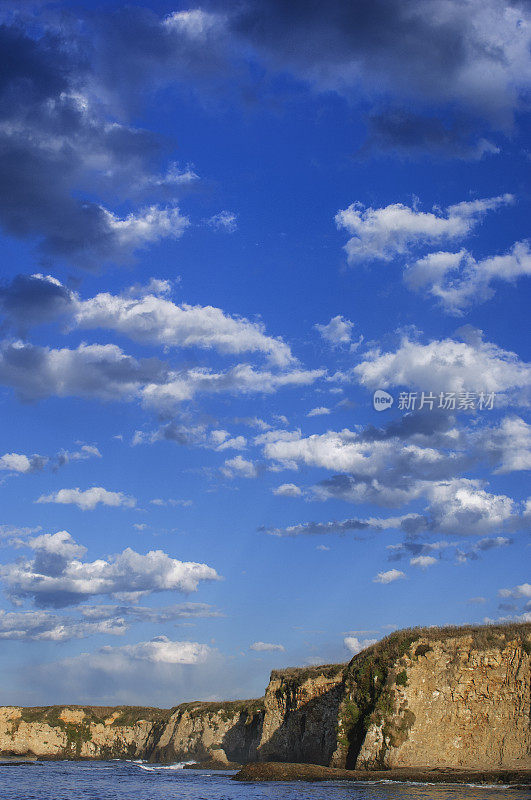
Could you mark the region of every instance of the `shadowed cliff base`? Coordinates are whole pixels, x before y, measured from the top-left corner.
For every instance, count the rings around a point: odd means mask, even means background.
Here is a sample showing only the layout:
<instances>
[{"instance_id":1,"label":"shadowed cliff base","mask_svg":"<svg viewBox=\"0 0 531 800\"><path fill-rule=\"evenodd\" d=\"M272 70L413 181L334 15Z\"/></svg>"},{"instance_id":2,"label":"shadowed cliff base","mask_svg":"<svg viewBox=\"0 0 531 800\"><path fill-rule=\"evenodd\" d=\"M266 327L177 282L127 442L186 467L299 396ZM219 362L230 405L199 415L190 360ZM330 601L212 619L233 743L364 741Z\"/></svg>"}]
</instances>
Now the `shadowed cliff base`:
<instances>
[{"instance_id":1,"label":"shadowed cliff base","mask_svg":"<svg viewBox=\"0 0 531 800\"><path fill-rule=\"evenodd\" d=\"M350 770L334 768L311 764L265 762L245 765L232 779L238 781L267 781L276 782L299 781L310 782L333 781L384 781L438 783L473 784L515 786L524 789L531 789L531 769L497 770L462 770L446 768L431 769L427 768L421 769L399 768L391 770Z\"/></svg>"}]
</instances>

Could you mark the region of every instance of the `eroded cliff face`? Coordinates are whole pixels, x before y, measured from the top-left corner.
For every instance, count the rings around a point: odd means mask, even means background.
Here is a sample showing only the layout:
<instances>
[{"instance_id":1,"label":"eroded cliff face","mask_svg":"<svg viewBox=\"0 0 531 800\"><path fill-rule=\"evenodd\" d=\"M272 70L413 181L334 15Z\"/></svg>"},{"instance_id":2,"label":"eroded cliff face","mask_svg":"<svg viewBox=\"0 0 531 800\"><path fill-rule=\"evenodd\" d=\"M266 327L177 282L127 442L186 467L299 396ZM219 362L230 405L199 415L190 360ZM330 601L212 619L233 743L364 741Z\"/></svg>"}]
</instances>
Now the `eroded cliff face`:
<instances>
[{"instance_id":1,"label":"eroded cliff face","mask_svg":"<svg viewBox=\"0 0 531 800\"><path fill-rule=\"evenodd\" d=\"M348 768L441 767L491 768L528 765L531 754L530 716L530 673L531 625L469 629L429 629L399 632L355 657L346 671L338 718L338 742L331 764Z\"/></svg>"},{"instance_id":2,"label":"eroded cliff face","mask_svg":"<svg viewBox=\"0 0 531 800\"><path fill-rule=\"evenodd\" d=\"M41 758L66 759L92 758L97 759L141 757L154 724L165 716L166 712L158 709L138 708L101 708L72 706L36 708L0 707L0 755L34 755Z\"/></svg>"},{"instance_id":3,"label":"eroded cliff face","mask_svg":"<svg viewBox=\"0 0 531 800\"><path fill-rule=\"evenodd\" d=\"M433 628L398 631L354 657L349 664L273 671L264 699L221 703L186 703L172 709L69 707L28 708L0 707L0 755L34 755L46 758L144 758L154 762L199 761L235 762L270 761L309 763L353 769L378 769L404 767L514 768L531 764L530 701L531 624L469 628Z\"/></svg>"},{"instance_id":4,"label":"eroded cliff face","mask_svg":"<svg viewBox=\"0 0 531 800\"><path fill-rule=\"evenodd\" d=\"M339 704L341 699L343 675L346 665L328 665L319 667L273 671L264 699L265 715L258 752L258 760L311 763L328 765L336 746L336 728Z\"/></svg>"},{"instance_id":5,"label":"eroded cliff face","mask_svg":"<svg viewBox=\"0 0 531 800\"><path fill-rule=\"evenodd\" d=\"M154 726L145 747L145 754L150 761L166 763L190 760L202 761L213 759L222 763L225 759L230 762L243 763L256 760L264 716L263 700L251 700L219 703L206 703L202 702L183 704L174 709L167 721Z\"/></svg>"}]
</instances>

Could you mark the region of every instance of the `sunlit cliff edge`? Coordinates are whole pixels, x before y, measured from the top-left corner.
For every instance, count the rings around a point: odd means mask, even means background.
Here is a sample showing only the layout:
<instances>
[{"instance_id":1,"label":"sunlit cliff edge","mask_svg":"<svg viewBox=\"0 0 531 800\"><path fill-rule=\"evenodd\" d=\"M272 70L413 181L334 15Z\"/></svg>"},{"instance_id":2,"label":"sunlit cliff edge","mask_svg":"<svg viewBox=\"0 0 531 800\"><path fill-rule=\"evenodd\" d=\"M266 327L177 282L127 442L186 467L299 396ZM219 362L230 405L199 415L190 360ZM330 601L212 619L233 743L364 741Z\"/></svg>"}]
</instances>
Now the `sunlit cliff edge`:
<instances>
[{"instance_id":1,"label":"sunlit cliff edge","mask_svg":"<svg viewBox=\"0 0 531 800\"><path fill-rule=\"evenodd\" d=\"M274 670L263 699L225 702L190 702L168 709L129 707L55 706L35 708L0 706L0 756L29 755L52 759L78 759L139 758L157 762L196 760L220 764L265 761L309 763L352 769L378 769L410 767L509 768L529 765L531 753L530 708L531 623L494 626L428 628L397 631L354 657L348 664Z\"/></svg>"}]
</instances>

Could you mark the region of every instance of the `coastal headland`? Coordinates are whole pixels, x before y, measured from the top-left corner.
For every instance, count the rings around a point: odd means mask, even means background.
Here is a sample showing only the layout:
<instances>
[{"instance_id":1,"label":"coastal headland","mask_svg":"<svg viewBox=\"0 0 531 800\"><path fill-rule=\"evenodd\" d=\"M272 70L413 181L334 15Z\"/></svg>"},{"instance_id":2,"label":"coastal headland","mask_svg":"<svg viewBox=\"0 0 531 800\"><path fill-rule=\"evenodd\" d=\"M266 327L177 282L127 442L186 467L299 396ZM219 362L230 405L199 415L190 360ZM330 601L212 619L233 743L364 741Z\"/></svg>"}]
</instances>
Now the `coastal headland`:
<instances>
[{"instance_id":1,"label":"coastal headland","mask_svg":"<svg viewBox=\"0 0 531 800\"><path fill-rule=\"evenodd\" d=\"M425 628L399 630L356 655L349 663L273 670L263 699L220 702L188 702L166 709L135 707L52 706L31 708L0 706L0 758L79 759L131 758L164 763L187 761L228 769L245 764L237 778L241 780L363 780L374 779L410 780L449 781L452 775L465 782L530 783L531 752L530 709L531 677L531 623L493 626Z\"/></svg>"}]
</instances>

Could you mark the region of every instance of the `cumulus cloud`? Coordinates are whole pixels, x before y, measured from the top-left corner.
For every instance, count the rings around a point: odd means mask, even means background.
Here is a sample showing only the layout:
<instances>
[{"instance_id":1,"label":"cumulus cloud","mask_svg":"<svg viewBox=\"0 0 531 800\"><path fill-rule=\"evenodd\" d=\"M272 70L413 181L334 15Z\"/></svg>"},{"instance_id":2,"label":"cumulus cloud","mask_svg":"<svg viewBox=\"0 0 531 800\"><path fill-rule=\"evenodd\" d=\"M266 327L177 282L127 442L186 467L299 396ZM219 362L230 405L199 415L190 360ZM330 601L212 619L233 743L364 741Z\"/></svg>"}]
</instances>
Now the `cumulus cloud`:
<instances>
[{"instance_id":1,"label":"cumulus cloud","mask_svg":"<svg viewBox=\"0 0 531 800\"><path fill-rule=\"evenodd\" d=\"M84 461L93 458L102 458L101 453L95 445L82 444L78 450L73 451L61 450L56 458L56 467L61 467L73 461Z\"/></svg>"},{"instance_id":2,"label":"cumulus cloud","mask_svg":"<svg viewBox=\"0 0 531 800\"><path fill-rule=\"evenodd\" d=\"M207 645L194 642L173 641L165 636L159 636L147 642L142 642L132 645L126 645L118 648L108 646L101 649L101 654L108 654L111 663L126 661L145 661L155 664L191 664L204 663L211 652L211 648Z\"/></svg>"},{"instance_id":3,"label":"cumulus cloud","mask_svg":"<svg viewBox=\"0 0 531 800\"><path fill-rule=\"evenodd\" d=\"M105 261L123 262L138 248L166 237L180 237L190 222L181 213L175 199L187 176L172 166L164 178L155 174L154 167L162 153L161 142L150 132L136 128L118 120L117 108L111 110L110 95L103 87L82 36L64 18L62 27L58 20L47 20L45 15L26 25L4 23L0 34L5 60L4 80L0 92L0 177L6 193L0 204L0 223L9 235L38 242L42 253L91 269L99 268ZM141 205L120 216L105 206L99 197L110 196ZM47 304L61 305L61 296L57 293ZM144 202L145 196L165 203ZM89 49L94 54L98 47Z\"/></svg>"},{"instance_id":4,"label":"cumulus cloud","mask_svg":"<svg viewBox=\"0 0 531 800\"><path fill-rule=\"evenodd\" d=\"M378 639L372 638L366 638L360 639L355 636L346 636L344 639L344 643L346 647L350 652L353 656L358 654L363 650L372 645L377 643Z\"/></svg>"},{"instance_id":5,"label":"cumulus cloud","mask_svg":"<svg viewBox=\"0 0 531 800\"><path fill-rule=\"evenodd\" d=\"M114 556L89 562L81 561L85 548L77 544L68 533L63 531L53 535L46 534L31 540L27 545L35 551L35 558L24 558L0 566L0 577L3 581L6 593L16 602L32 597L38 607L62 607L79 604L93 597L105 595L137 598L155 592L168 591L195 592L200 581L219 579L216 571L205 564L179 561L160 550L154 550L142 555L129 548Z\"/></svg>"},{"instance_id":6,"label":"cumulus cloud","mask_svg":"<svg viewBox=\"0 0 531 800\"><path fill-rule=\"evenodd\" d=\"M377 437L377 432L372 436L370 431L358 432L345 429L302 437L299 432L271 432L263 436L264 444L263 449L265 457L285 468L296 469L302 464L333 471L336 475L322 481L312 490L315 497L322 499L335 496L355 502L371 501L384 505L398 505L421 496L425 482L449 478L468 461L463 455L454 451L456 441L447 442L444 450L437 449L432 441L410 441L400 438L398 429L394 435Z\"/></svg>"},{"instance_id":7,"label":"cumulus cloud","mask_svg":"<svg viewBox=\"0 0 531 800\"><path fill-rule=\"evenodd\" d=\"M43 495L35 502L40 503L71 504L75 505L82 510L92 510L99 504L112 507L122 507L131 508L136 505L136 498L128 496L121 492L108 491L102 487L92 487L86 490L80 490L79 488L69 489L61 489L49 495Z\"/></svg>"},{"instance_id":8,"label":"cumulus cloud","mask_svg":"<svg viewBox=\"0 0 531 800\"><path fill-rule=\"evenodd\" d=\"M284 652L285 648L280 644L268 643L259 641L252 643L249 647L249 649L256 652L271 652L275 651Z\"/></svg>"},{"instance_id":9,"label":"cumulus cloud","mask_svg":"<svg viewBox=\"0 0 531 800\"><path fill-rule=\"evenodd\" d=\"M433 340L426 345L404 337L396 352L386 352L376 349L368 352L362 361L352 371L362 385L372 389L404 386L410 389L438 392L460 392L469 391L505 394L512 392L507 401L514 405L526 404L531 383L531 367L512 352L504 350L492 343L482 341L472 342L462 342L451 339Z\"/></svg>"},{"instance_id":10,"label":"cumulus cloud","mask_svg":"<svg viewBox=\"0 0 531 800\"><path fill-rule=\"evenodd\" d=\"M495 468L494 472L500 474L531 469L531 427L520 417L516 415L505 416L496 426L489 426L484 429L480 429L472 439L472 446L479 456L485 456Z\"/></svg>"},{"instance_id":11,"label":"cumulus cloud","mask_svg":"<svg viewBox=\"0 0 531 800\"><path fill-rule=\"evenodd\" d=\"M410 559L410 563L412 566L416 566L424 569L437 563L437 559L432 556L428 556L417 556Z\"/></svg>"},{"instance_id":12,"label":"cumulus cloud","mask_svg":"<svg viewBox=\"0 0 531 800\"><path fill-rule=\"evenodd\" d=\"M243 7L236 29L241 32L280 69L291 71L316 89L339 92L351 100L371 98L372 102L392 98L395 106L410 107L413 98L417 106L426 111L435 105L460 110L471 123L479 116L503 128L511 123L514 111L522 100L530 79L528 43L527 7L498 0L458 2L454 0L445 3L411 0L398 4L391 0L363 1L353 5L342 0L334 0L325 8L317 4L311 7L260 0L255 0Z\"/></svg>"},{"instance_id":13,"label":"cumulus cloud","mask_svg":"<svg viewBox=\"0 0 531 800\"><path fill-rule=\"evenodd\" d=\"M315 324L314 327L320 334L324 341L332 346L338 346L350 344L352 337L352 331L354 327L354 323L341 315L338 315L330 319L326 325L320 324Z\"/></svg>"},{"instance_id":14,"label":"cumulus cloud","mask_svg":"<svg viewBox=\"0 0 531 800\"><path fill-rule=\"evenodd\" d=\"M119 704L140 704L163 706L170 693L178 703L191 698L211 699L213 681L226 673L226 665L220 653L209 645L197 641L175 640L166 636L157 636L151 639L118 646L107 645L94 651L48 663L26 666L20 676L26 688L21 690L20 699L31 703L39 696L51 697L58 705L70 702L68 698L77 697L81 703L96 702L104 705ZM222 691L228 690L228 686L222 685ZM57 682L57 675L61 675L61 682Z\"/></svg>"},{"instance_id":15,"label":"cumulus cloud","mask_svg":"<svg viewBox=\"0 0 531 800\"><path fill-rule=\"evenodd\" d=\"M22 474L39 471L47 464L49 458L35 454L30 457L23 454L11 453L7 453L0 457L0 470Z\"/></svg>"},{"instance_id":16,"label":"cumulus cloud","mask_svg":"<svg viewBox=\"0 0 531 800\"><path fill-rule=\"evenodd\" d=\"M379 572L375 578L373 578L373 582L377 583L386 584L393 582L397 580L405 578L405 573L396 569L392 569L387 571Z\"/></svg>"},{"instance_id":17,"label":"cumulus cloud","mask_svg":"<svg viewBox=\"0 0 531 800\"><path fill-rule=\"evenodd\" d=\"M291 497L300 497L302 494L302 490L296 485L292 483L285 483L276 487L272 490L274 494L278 496Z\"/></svg>"},{"instance_id":18,"label":"cumulus cloud","mask_svg":"<svg viewBox=\"0 0 531 800\"><path fill-rule=\"evenodd\" d=\"M224 372L216 372L210 369L197 367L181 373L169 373L165 381L146 385L142 390L142 401L145 406L163 412L172 410L181 402L192 399L196 394L205 393L249 394L264 393L273 393L283 387L310 385L325 374L323 369L314 370L292 369L280 372L273 372L269 370L259 370L248 364L240 364Z\"/></svg>"},{"instance_id":19,"label":"cumulus cloud","mask_svg":"<svg viewBox=\"0 0 531 800\"><path fill-rule=\"evenodd\" d=\"M309 385L324 375L324 370L307 370L295 368L277 371L257 369L248 364L239 364L225 371L216 372L210 368L195 367L178 371L170 369L168 365L156 358L135 359L115 344L95 345L80 344L76 349L56 349L28 344L20 341L13 342L5 341L0 346L0 384L12 387L22 400L30 401L52 396L67 397L71 396L90 397L103 400L140 401L148 408L163 412L171 412L181 403L203 393L249 394L256 393L273 393L284 387Z\"/></svg>"},{"instance_id":20,"label":"cumulus cloud","mask_svg":"<svg viewBox=\"0 0 531 800\"><path fill-rule=\"evenodd\" d=\"M330 408L322 406L320 407L316 407L312 409L308 412L307 416L310 417L329 415L331 412L330 413Z\"/></svg>"},{"instance_id":21,"label":"cumulus cloud","mask_svg":"<svg viewBox=\"0 0 531 800\"><path fill-rule=\"evenodd\" d=\"M221 470L224 476L228 478L240 477L249 478L255 478L258 476L259 472L257 465L253 462L245 459L239 455L225 461Z\"/></svg>"},{"instance_id":22,"label":"cumulus cloud","mask_svg":"<svg viewBox=\"0 0 531 800\"><path fill-rule=\"evenodd\" d=\"M281 339L267 336L263 324L250 321L244 318L229 316L216 307L173 303L169 298L146 290L138 296L101 293L87 300L76 300L72 308L72 325L81 328L100 328L114 330L142 343L162 345L168 347L194 347L204 349L213 349L226 354L235 354L256 352L265 354L273 363L285 367L293 361L290 349Z\"/></svg>"},{"instance_id":23,"label":"cumulus cloud","mask_svg":"<svg viewBox=\"0 0 531 800\"><path fill-rule=\"evenodd\" d=\"M431 253L408 266L404 274L404 280L409 287L420 292L424 292L438 300L441 306L448 312L458 316L463 314L470 306L489 300L496 293L493 284L503 281L514 283L519 277L531 275L531 252L527 241L514 243L510 251L503 255L493 256L476 261L466 249L456 253L448 252L437 252Z\"/></svg>"},{"instance_id":24,"label":"cumulus cloud","mask_svg":"<svg viewBox=\"0 0 531 800\"><path fill-rule=\"evenodd\" d=\"M335 219L338 228L346 230L351 237L345 246L349 263L354 264L377 260L388 262L398 255L404 255L420 244L432 244L442 240L453 240L460 239L470 233L488 211L493 210L514 200L513 195L507 194L502 196L472 201L465 201L448 207L444 212L423 212L400 203L395 203L378 209L366 208L360 203L355 203L337 213Z\"/></svg>"},{"instance_id":25,"label":"cumulus cloud","mask_svg":"<svg viewBox=\"0 0 531 800\"><path fill-rule=\"evenodd\" d=\"M513 598L517 599L524 598L531 598L531 583L524 583L511 588L505 588L499 590L499 596L506 598Z\"/></svg>"},{"instance_id":26,"label":"cumulus cloud","mask_svg":"<svg viewBox=\"0 0 531 800\"><path fill-rule=\"evenodd\" d=\"M60 317L64 318L71 328L113 330L143 344L157 345L169 348L196 348L212 350L225 354L262 353L275 365L285 367L294 361L289 346L280 339L266 335L264 325L241 317L228 315L216 307L173 303L168 295L171 288L166 281L153 280L145 287L132 287L122 294L100 293L88 299L81 299L78 293L69 290L52 276L36 274L31 276L18 275L11 283L0 287L0 311L16 330L25 330L32 325Z\"/></svg>"}]
</instances>

